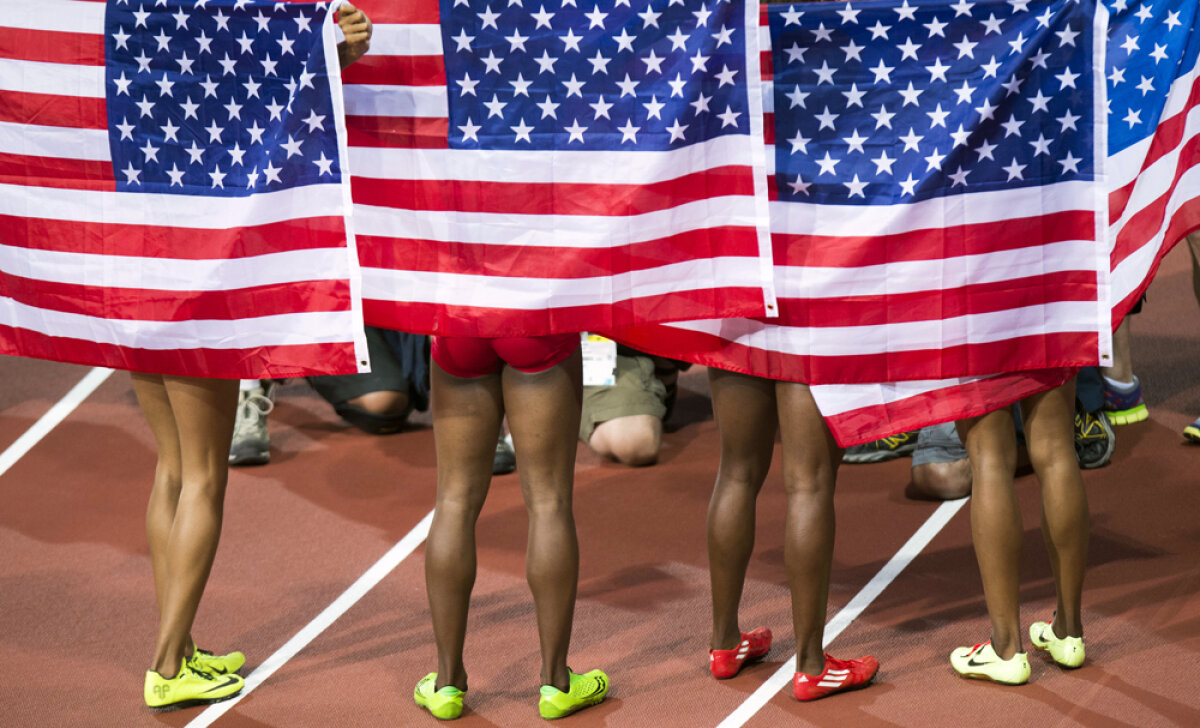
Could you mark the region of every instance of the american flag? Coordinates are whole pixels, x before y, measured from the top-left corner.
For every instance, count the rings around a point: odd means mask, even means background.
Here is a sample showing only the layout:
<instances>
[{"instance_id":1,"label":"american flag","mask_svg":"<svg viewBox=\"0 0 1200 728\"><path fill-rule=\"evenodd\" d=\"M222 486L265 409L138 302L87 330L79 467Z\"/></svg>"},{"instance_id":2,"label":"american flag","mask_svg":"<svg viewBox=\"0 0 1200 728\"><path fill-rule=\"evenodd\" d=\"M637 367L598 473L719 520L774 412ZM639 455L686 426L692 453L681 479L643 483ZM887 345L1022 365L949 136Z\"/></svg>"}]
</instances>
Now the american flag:
<instances>
[{"instance_id":1,"label":"american flag","mask_svg":"<svg viewBox=\"0 0 1200 728\"><path fill-rule=\"evenodd\" d=\"M1197 66L1200 38L1194 31L1198 10L1194 3L1171 0L1107 0L1111 12L1103 67L1107 82L1106 112L1098 120L1109 119L1106 141L1107 206L1112 217L1104 239L1111 259L1110 289L1104 297L1115 327L1149 284L1160 260L1181 236L1200 227L1200 205L1195 168L1200 159L1193 111L1200 101ZM979 414L1062 383L1066 375L1052 369L973 377L931 377L910 381L880 381L872 384L814 385L813 394L839 442L850 445L930 424ZM781 327L757 339L756 345L736 351L725 342L727 361L739 360L750 373L788 379L798 379L781 349L790 332ZM840 16L836 11L866 7L868 2L820 6L827 15ZM636 344L652 347L670 327L656 327L657 339L639 335ZM959 13L954 4L946 0L928 5L949 14ZM819 8L800 5L771 10L780 14L793 10L818 13ZM774 143L775 120L768 115L768 143ZM770 44L767 14L763 15L764 46ZM764 62L764 82L772 80L770 66ZM1005 3L997 3L996 18L1001 19ZM1014 13L1025 2L1006 3ZM933 352L929 358L936 365L941 353ZM774 53L786 57L785 50L776 47ZM951 130L942 129L944 143ZM891 3L890 7L903 8L905 3ZM1051 119L1051 131L1061 126ZM825 20L827 28L839 18Z\"/></svg>"},{"instance_id":2,"label":"american flag","mask_svg":"<svg viewBox=\"0 0 1200 728\"><path fill-rule=\"evenodd\" d=\"M679 0L632 3L628 0L450 0L379 3L367 8L376 25L371 53L346 73L355 210L368 323L426 333L485 336L575 331L647 321L774 313L760 88L746 80L760 77L756 6L737 0Z\"/></svg>"},{"instance_id":3,"label":"american flag","mask_svg":"<svg viewBox=\"0 0 1200 728\"><path fill-rule=\"evenodd\" d=\"M0 23L0 352L166 374L219 377L250 377L357 372L366 365L356 255L345 221L349 200L340 81L327 5L244 0L44 0L31 7L10 6Z\"/></svg>"},{"instance_id":4,"label":"american flag","mask_svg":"<svg viewBox=\"0 0 1200 728\"><path fill-rule=\"evenodd\" d=\"M780 318L683 322L643 333L636 345L696 352L686 358L762 376L821 384L937 379L1093 363L1109 352L1103 185L1103 84L1094 69L1102 64L1103 34L1095 31L1091 2L1005 0L922 3L895 1L771 7L768 16L772 57L774 181L771 220Z\"/></svg>"}]
</instances>

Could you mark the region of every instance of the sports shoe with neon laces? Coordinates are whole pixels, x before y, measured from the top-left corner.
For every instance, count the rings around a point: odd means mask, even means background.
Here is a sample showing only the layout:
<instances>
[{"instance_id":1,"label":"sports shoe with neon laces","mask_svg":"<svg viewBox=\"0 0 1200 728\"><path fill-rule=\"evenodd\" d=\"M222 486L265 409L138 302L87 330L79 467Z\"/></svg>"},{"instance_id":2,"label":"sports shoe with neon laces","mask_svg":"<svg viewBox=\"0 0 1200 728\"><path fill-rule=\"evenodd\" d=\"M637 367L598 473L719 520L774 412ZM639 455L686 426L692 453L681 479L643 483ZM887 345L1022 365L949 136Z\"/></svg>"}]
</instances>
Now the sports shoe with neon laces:
<instances>
[{"instance_id":1,"label":"sports shoe with neon laces","mask_svg":"<svg viewBox=\"0 0 1200 728\"><path fill-rule=\"evenodd\" d=\"M710 650L710 672L716 679L726 679L735 676L745 664L760 659L767 654L771 646L772 634L768 628L760 627L746 633L741 633L741 641L737 647L727 650Z\"/></svg>"},{"instance_id":2,"label":"sports shoe with neon laces","mask_svg":"<svg viewBox=\"0 0 1200 728\"><path fill-rule=\"evenodd\" d=\"M1139 378L1135 375L1133 379L1132 388L1124 391L1115 387L1106 379L1103 386L1104 400L1103 408L1108 414L1108 418L1113 425L1127 425L1148 419L1148 410L1144 402Z\"/></svg>"},{"instance_id":3,"label":"sports shoe with neon laces","mask_svg":"<svg viewBox=\"0 0 1200 728\"><path fill-rule=\"evenodd\" d=\"M551 685L541 685L539 700L539 712L542 718L553 719L564 717L585 708L602 702L606 697L609 687L608 676L598 668L581 675L569 672L569 690L564 692Z\"/></svg>"},{"instance_id":4,"label":"sports shoe with neon laces","mask_svg":"<svg viewBox=\"0 0 1200 728\"><path fill-rule=\"evenodd\" d=\"M1183 433L1184 437L1190 441L1200 443L1200 418L1197 418L1194 422L1184 428Z\"/></svg>"},{"instance_id":5,"label":"sports shoe with neon laces","mask_svg":"<svg viewBox=\"0 0 1200 728\"><path fill-rule=\"evenodd\" d=\"M1053 631L1052 624L1047 622L1035 622L1030 628L1029 633L1032 644L1037 650L1047 652L1056 663L1063 667L1071 669L1078 668L1085 662L1085 649L1082 637L1070 637L1058 638Z\"/></svg>"},{"instance_id":6,"label":"sports shoe with neon laces","mask_svg":"<svg viewBox=\"0 0 1200 728\"><path fill-rule=\"evenodd\" d=\"M455 687L448 685L436 690L437 673L430 673L418 682L414 690L414 700L417 705L428 710L436 718L444 720L452 720L461 716L463 709L463 696L466 692Z\"/></svg>"},{"instance_id":7,"label":"sports shoe with neon laces","mask_svg":"<svg viewBox=\"0 0 1200 728\"><path fill-rule=\"evenodd\" d=\"M222 655L218 655L200 648L193 643L193 653L189 660L194 666L202 671L218 675L223 675L237 672L245 663L245 656L241 651L235 651Z\"/></svg>"},{"instance_id":8,"label":"sports shoe with neon laces","mask_svg":"<svg viewBox=\"0 0 1200 728\"><path fill-rule=\"evenodd\" d=\"M147 671L144 684L144 697L146 704L152 712L165 712L198 705L204 705L219 702L233 697L244 688L244 679L235 674L218 676L198 669L185 658L181 662L180 670L175 677L168 679L153 671Z\"/></svg>"},{"instance_id":9,"label":"sports shoe with neon laces","mask_svg":"<svg viewBox=\"0 0 1200 728\"><path fill-rule=\"evenodd\" d=\"M903 432L897 434L859 445L852 446L846 449L843 455L843 462L850 464L863 464L881 462L896 459L904 455L912 453L916 449L918 437L918 432Z\"/></svg>"},{"instance_id":10,"label":"sports shoe with neon laces","mask_svg":"<svg viewBox=\"0 0 1200 728\"><path fill-rule=\"evenodd\" d=\"M1077 400L1074 418L1074 445L1078 462L1081 468L1090 469L1101 467L1109 462L1115 449L1116 439L1115 432L1109 423L1106 413L1102 410L1091 413L1083 409Z\"/></svg>"},{"instance_id":11,"label":"sports shoe with neon laces","mask_svg":"<svg viewBox=\"0 0 1200 728\"><path fill-rule=\"evenodd\" d=\"M793 694L796 699L802 701L809 701L825 697L835 693L864 688L874 679L879 667L879 661L872 656L866 656L856 659L842 661L825 654L825 668L819 676L812 676L804 673L796 672L793 679Z\"/></svg>"},{"instance_id":12,"label":"sports shoe with neon laces","mask_svg":"<svg viewBox=\"0 0 1200 728\"><path fill-rule=\"evenodd\" d=\"M989 680L998 683L1012 685L1020 685L1027 682L1031 672L1026 653L1015 653L1013 657L1007 660L1001 660L989 641L970 647L961 647L954 650L950 656L951 665L961 675L969 678Z\"/></svg>"}]
</instances>

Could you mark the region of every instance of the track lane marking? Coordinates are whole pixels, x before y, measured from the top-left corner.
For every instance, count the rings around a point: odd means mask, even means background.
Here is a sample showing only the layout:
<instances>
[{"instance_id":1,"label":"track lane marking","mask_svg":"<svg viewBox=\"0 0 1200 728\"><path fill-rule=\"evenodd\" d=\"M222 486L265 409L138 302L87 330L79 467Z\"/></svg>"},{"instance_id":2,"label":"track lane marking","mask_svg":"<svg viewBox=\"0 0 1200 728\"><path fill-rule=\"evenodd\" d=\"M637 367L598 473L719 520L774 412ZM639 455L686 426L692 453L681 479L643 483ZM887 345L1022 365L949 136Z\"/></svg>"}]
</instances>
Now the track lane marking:
<instances>
[{"instance_id":1,"label":"track lane marking","mask_svg":"<svg viewBox=\"0 0 1200 728\"><path fill-rule=\"evenodd\" d=\"M244 689L233 699L211 705L192 721L186 724L186 728L203 728L212 724L258 687L338 619L389 574L427 538L433 516L431 509L422 520L325 609L252 672L246 679Z\"/></svg>"},{"instance_id":2,"label":"track lane marking","mask_svg":"<svg viewBox=\"0 0 1200 728\"><path fill-rule=\"evenodd\" d=\"M963 499L942 503L872 579L825 625L823 647L827 648L891 583L921 552L963 506L969 499ZM775 673L719 724L716 728L741 728L776 694L789 684L795 671L795 653L780 666Z\"/></svg>"},{"instance_id":3,"label":"track lane marking","mask_svg":"<svg viewBox=\"0 0 1200 728\"><path fill-rule=\"evenodd\" d=\"M112 369L96 367L91 369L84 377L0 455L0 476L2 476L51 431L68 416L113 373Z\"/></svg>"}]
</instances>

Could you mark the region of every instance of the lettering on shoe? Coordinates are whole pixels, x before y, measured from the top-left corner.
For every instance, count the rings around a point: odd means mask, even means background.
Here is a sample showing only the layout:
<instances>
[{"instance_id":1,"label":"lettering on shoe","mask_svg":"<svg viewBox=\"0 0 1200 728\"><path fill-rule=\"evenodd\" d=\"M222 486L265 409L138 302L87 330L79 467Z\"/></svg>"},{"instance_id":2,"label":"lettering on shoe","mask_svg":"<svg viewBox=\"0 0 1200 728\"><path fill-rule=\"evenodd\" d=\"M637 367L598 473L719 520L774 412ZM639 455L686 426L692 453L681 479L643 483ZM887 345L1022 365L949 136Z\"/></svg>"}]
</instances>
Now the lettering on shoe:
<instances>
[{"instance_id":1,"label":"lettering on shoe","mask_svg":"<svg viewBox=\"0 0 1200 728\"><path fill-rule=\"evenodd\" d=\"M152 691L157 699L162 700L166 700L170 693L170 686L166 684L157 684L152 687Z\"/></svg>"}]
</instances>

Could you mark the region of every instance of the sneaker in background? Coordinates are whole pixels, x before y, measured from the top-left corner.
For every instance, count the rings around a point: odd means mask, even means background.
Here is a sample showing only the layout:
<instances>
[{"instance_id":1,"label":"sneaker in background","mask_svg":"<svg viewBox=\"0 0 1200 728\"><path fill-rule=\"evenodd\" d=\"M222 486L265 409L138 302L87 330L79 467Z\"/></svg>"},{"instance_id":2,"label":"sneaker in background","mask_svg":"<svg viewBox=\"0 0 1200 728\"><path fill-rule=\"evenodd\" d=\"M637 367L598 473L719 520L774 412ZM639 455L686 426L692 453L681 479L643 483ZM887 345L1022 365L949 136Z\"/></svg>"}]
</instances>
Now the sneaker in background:
<instances>
[{"instance_id":1,"label":"sneaker in background","mask_svg":"<svg viewBox=\"0 0 1200 728\"><path fill-rule=\"evenodd\" d=\"M1098 468L1108 463L1115 449L1116 435L1104 411L1090 413L1083 410L1077 401L1074 423L1074 445L1080 467L1086 469Z\"/></svg>"},{"instance_id":2,"label":"sneaker in background","mask_svg":"<svg viewBox=\"0 0 1200 728\"><path fill-rule=\"evenodd\" d=\"M1104 399L1103 409L1107 412L1110 422L1114 425L1126 425L1146 420L1148 416L1148 410L1144 402L1140 381L1135 374L1132 383L1126 386L1122 386L1105 377L1103 381Z\"/></svg>"},{"instance_id":3,"label":"sneaker in background","mask_svg":"<svg viewBox=\"0 0 1200 728\"><path fill-rule=\"evenodd\" d=\"M516 470L516 458L514 449L511 440L511 435L506 435L501 431L496 447L493 463L493 475L501 475L510 473Z\"/></svg>"},{"instance_id":4,"label":"sneaker in background","mask_svg":"<svg viewBox=\"0 0 1200 728\"><path fill-rule=\"evenodd\" d=\"M244 688L244 679L236 674L217 676L197 668L185 658L181 662L180 670L175 677L168 679L153 671L147 671L144 686L144 697L146 704L152 712L166 712L197 705L211 704L231 698Z\"/></svg>"},{"instance_id":5,"label":"sneaker in background","mask_svg":"<svg viewBox=\"0 0 1200 728\"><path fill-rule=\"evenodd\" d=\"M900 433L871 442L849 447L844 452L842 462L852 464L861 464L881 462L898 458L904 455L910 454L916 449L918 436L916 431Z\"/></svg>"},{"instance_id":6,"label":"sneaker in background","mask_svg":"<svg viewBox=\"0 0 1200 728\"><path fill-rule=\"evenodd\" d=\"M553 719L564 717L584 708L595 705L603 701L609 689L608 676L598 668L581 675L569 673L569 690L564 692L551 685L541 685L539 696L539 712L542 718Z\"/></svg>"},{"instance_id":7,"label":"sneaker in background","mask_svg":"<svg viewBox=\"0 0 1200 728\"><path fill-rule=\"evenodd\" d=\"M870 684L877 673L879 666L878 660L871 655L845 661L834 658L830 654L825 654L825 665L822 673L817 676L796 672L793 678L793 696L800 701L809 701L822 698L837 693L863 688Z\"/></svg>"},{"instance_id":8,"label":"sneaker in background","mask_svg":"<svg viewBox=\"0 0 1200 728\"><path fill-rule=\"evenodd\" d=\"M1184 428L1182 433L1185 438L1193 442L1200 443L1200 418L1198 418L1193 422Z\"/></svg>"},{"instance_id":9,"label":"sneaker in background","mask_svg":"<svg viewBox=\"0 0 1200 728\"><path fill-rule=\"evenodd\" d=\"M768 653L772 642L772 634L769 628L759 627L747 633L741 633L741 641L737 647L727 650L710 650L710 672L716 679L726 679L735 676L742 668L746 664L760 659Z\"/></svg>"},{"instance_id":10,"label":"sneaker in background","mask_svg":"<svg viewBox=\"0 0 1200 728\"><path fill-rule=\"evenodd\" d=\"M269 463L269 437L266 424L268 415L274 408L273 398L276 385L272 381L262 380L259 387L240 391L235 424L229 455L229 464L233 466L261 465Z\"/></svg>"},{"instance_id":11,"label":"sneaker in background","mask_svg":"<svg viewBox=\"0 0 1200 728\"><path fill-rule=\"evenodd\" d=\"M1007 660L1000 659L989 641L970 647L959 647L950 654L951 665L961 676L977 679L982 679L1009 685L1021 685L1028 681L1031 671L1026 653L1015 653L1013 657Z\"/></svg>"}]
</instances>

